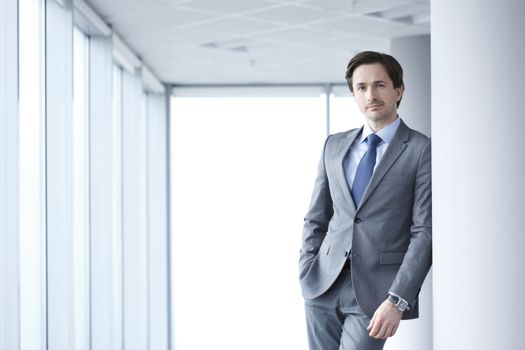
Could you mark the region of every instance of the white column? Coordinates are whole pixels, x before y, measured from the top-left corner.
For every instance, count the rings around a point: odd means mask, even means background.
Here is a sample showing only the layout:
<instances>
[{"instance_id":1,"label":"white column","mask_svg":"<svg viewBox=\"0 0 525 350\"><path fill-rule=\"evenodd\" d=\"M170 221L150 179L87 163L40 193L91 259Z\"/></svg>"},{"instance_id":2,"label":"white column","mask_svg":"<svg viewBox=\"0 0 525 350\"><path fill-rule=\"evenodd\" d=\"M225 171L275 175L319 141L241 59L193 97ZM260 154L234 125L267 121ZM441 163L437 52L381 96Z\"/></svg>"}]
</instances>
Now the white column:
<instances>
[{"instance_id":1,"label":"white column","mask_svg":"<svg viewBox=\"0 0 525 350\"><path fill-rule=\"evenodd\" d=\"M495 349L522 349L525 284L524 262L525 242L525 159L523 155L524 145L525 118L523 110L525 71L523 60L525 49L524 30L525 1L519 0L507 0L498 2L483 0L441 0L432 2L432 102L434 237L434 350Z\"/></svg>"},{"instance_id":2,"label":"white column","mask_svg":"<svg viewBox=\"0 0 525 350\"><path fill-rule=\"evenodd\" d=\"M408 126L430 136L431 94L430 88L431 84L430 77L430 35L424 35L401 38L392 40L390 53L400 62L404 71L405 92L398 113ZM432 349L432 270L427 277L420 293L419 305L420 319L403 321L396 335L387 341L384 350L411 350Z\"/></svg>"}]
</instances>

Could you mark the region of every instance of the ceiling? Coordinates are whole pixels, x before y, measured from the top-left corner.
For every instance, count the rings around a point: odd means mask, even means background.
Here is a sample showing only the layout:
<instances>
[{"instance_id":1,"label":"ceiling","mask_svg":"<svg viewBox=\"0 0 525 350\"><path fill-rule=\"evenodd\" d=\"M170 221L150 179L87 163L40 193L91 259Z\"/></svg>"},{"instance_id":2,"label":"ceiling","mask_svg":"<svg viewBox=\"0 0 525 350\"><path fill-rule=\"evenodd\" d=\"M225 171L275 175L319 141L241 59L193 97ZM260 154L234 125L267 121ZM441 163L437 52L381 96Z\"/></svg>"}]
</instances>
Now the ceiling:
<instances>
[{"instance_id":1,"label":"ceiling","mask_svg":"<svg viewBox=\"0 0 525 350\"><path fill-rule=\"evenodd\" d=\"M390 40L397 37L430 33L430 0L86 0L163 82L181 85L249 84L343 83L346 64L351 56L362 50L374 50L388 52Z\"/></svg>"}]
</instances>

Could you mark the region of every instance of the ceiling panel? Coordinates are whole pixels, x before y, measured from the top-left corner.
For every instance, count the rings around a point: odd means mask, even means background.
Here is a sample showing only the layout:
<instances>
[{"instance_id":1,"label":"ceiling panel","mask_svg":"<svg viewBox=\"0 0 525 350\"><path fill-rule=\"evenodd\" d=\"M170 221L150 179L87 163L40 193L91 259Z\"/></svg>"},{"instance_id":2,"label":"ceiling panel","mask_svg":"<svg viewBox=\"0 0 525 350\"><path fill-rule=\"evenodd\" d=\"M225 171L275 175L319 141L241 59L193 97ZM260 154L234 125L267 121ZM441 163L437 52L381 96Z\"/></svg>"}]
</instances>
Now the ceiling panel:
<instances>
[{"instance_id":1,"label":"ceiling panel","mask_svg":"<svg viewBox=\"0 0 525 350\"><path fill-rule=\"evenodd\" d=\"M339 17L341 15L334 11L329 11L322 9L301 6L293 5L287 5L289 6L284 6L256 12L251 14L250 16L256 18L271 21L275 21L288 24L305 24L313 22L323 21Z\"/></svg>"},{"instance_id":2,"label":"ceiling panel","mask_svg":"<svg viewBox=\"0 0 525 350\"><path fill-rule=\"evenodd\" d=\"M233 36L244 36L260 32L265 32L282 28L282 26L263 21L254 20L240 17L229 17L192 26L196 30L202 32L227 34ZM226 40L226 36L224 40Z\"/></svg>"},{"instance_id":3,"label":"ceiling panel","mask_svg":"<svg viewBox=\"0 0 525 350\"><path fill-rule=\"evenodd\" d=\"M319 8L338 11L344 14L365 14L389 9L398 6L413 3L409 0L311 0L306 4Z\"/></svg>"},{"instance_id":4,"label":"ceiling panel","mask_svg":"<svg viewBox=\"0 0 525 350\"><path fill-rule=\"evenodd\" d=\"M86 0L164 82L180 84L298 83L344 82L344 71L349 58L360 50L375 50L388 52L391 39L403 36L429 34L430 0L157 0Z\"/></svg>"},{"instance_id":5,"label":"ceiling panel","mask_svg":"<svg viewBox=\"0 0 525 350\"><path fill-rule=\"evenodd\" d=\"M181 5L181 7L195 9L202 11L219 14L227 15L252 12L271 7L280 6L280 4L264 0L241 0L243 1L235 0L192 0Z\"/></svg>"},{"instance_id":6,"label":"ceiling panel","mask_svg":"<svg viewBox=\"0 0 525 350\"><path fill-rule=\"evenodd\" d=\"M280 30L257 35L257 38L267 40L278 43L296 46L297 45L315 45L336 38L341 38L342 36L338 34L332 35L328 35L325 31L301 27L287 27Z\"/></svg>"},{"instance_id":7,"label":"ceiling panel","mask_svg":"<svg viewBox=\"0 0 525 350\"><path fill-rule=\"evenodd\" d=\"M343 37L336 39L328 40L324 42L319 44L319 46L327 49L332 51L341 50L347 52L358 52L366 50L370 50L382 52L386 52L389 50L390 42L387 38L381 38L365 36L355 36L353 37Z\"/></svg>"},{"instance_id":8,"label":"ceiling panel","mask_svg":"<svg viewBox=\"0 0 525 350\"><path fill-rule=\"evenodd\" d=\"M398 23L373 17L357 16L352 16L328 22L324 22L313 25L316 28L325 30L329 33L333 33L352 36L367 35L380 32L384 32L401 27L402 25Z\"/></svg>"},{"instance_id":9,"label":"ceiling panel","mask_svg":"<svg viewBox=\"0 0 525 350\"><path fill-rule=\"evenodd\" d=\"M383 38L390 39L398 38L403 36L424 35L430 35L430 25L412 25L410 26L403 26L389 30L384 32L376 33L375 36L379 36Z\"/></svg>"}]
</instances>

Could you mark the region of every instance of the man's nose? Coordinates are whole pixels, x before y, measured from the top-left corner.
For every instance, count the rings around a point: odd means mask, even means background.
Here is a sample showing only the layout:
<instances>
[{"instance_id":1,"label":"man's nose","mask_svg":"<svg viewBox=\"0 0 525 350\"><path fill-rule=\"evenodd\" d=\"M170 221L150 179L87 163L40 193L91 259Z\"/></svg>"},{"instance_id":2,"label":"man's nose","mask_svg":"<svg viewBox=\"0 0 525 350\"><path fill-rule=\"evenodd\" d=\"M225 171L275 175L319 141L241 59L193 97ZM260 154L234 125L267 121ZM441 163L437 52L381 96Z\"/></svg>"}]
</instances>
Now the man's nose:
<instances>
[{"instance_id":1,"label":"man's nose","mask_svg":"<svg viewBox=\"0 0 525 350\"><path fill-rule=\"evenodd\" d=\"M376 99L376 96L377 98L375 91L374 93L374 89L369 89L366 93L366 100L369 102L371 102Z\"/></svg>"},{"instance_id":2,"label":"man's nose","mask_svg":"<svg viewBox=\"0 0 525 350\"><path fill-rule=\"evenodd\" d=\"M367 101L372 101L376 99L376 93L375 89L371 88L369 89L368 89L366 93L366 97Z\"/></svg>"}]
</instances>

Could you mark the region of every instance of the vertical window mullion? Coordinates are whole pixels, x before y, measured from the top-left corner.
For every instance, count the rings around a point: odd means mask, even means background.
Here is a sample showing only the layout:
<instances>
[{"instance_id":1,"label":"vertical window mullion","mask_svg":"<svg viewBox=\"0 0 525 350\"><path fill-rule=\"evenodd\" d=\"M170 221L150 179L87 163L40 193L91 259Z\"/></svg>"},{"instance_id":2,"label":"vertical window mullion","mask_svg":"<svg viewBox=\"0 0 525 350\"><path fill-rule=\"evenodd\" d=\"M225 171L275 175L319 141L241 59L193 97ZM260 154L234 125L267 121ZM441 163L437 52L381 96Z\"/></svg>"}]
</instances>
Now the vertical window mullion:
<instances>
[{"instance_id":1,"label":"vertical window mullion","mask_svg":"<svg viewBox=\"0 0 525 350\"><path fill-rule=\"evenodd\" d=\"M142 84L138 76L125 72L123 76L122 145L123 167L123 200L122 204L123 222L123 260L124 282L124 340L126 349L137 350L147 348L147 336L148 326L146 321L148 317L147 300L148 279L147 270L147 189L146 158L147 154L146 135L146 117L143 111L144 98L142 88Z\"/></svg>"},{"instance_id":2,"label":"vertical window mullion","mask_svg":"<svg viewBox=\"0 0 525 350\"><path fill-rule=\"evenodd\" d=\"M72 159L73 229L73 264L74 274L73 287L75 330L74 329L75 349L90 349L90 217L89 213L90 209L89 186L90 181L89 166L89 55L89 38L75 27L74 32L73 49L74 53L73 96L73 125L72 135L73 155Z\"/></svg>"},{"instance_id":3,"label":"vertical window mullion","mask_svg":"<svg viewBox=\"0 0 525 350\"><path fill-rule=\"evenodd\" d=\"M73 21L71 7L71 0L64 0L62 4L52 1L46 1L46 102L46 169L47 243L47 345L49 349L60 350L69 350L75 347L74 329L75 323L74 310L73 211L73 159L73 139L72 134L73 120Z\"/></svg>"},{"instance_id":4,"label":"vertical window mullion","mask_svg":"<svg viewBox=\"0 0 525 350\"><path fill-rule=\"evenodd\" d=\"M113 340L116 336L114 321L117 316L114 309L113 292L114 286L113 281L121 275L114 275L114 243L113 238L114 222L119 219L113 215L114 186L113 167L119 163L113 161L114 153L114 126L112 114L113 70L111 39L107 37L95 36L90 38L90 66L89 79L91 83L89 88L90 94L90 200L91 250L90 254L91 278L91 345L93 349L120 349L113 345Z\"/></svg>"},{"instance_id":5,"label":"vertical window mullion","mask_svg":"<svg viewBox=\"0 0 525 350\"><path fill-rule=\"evenodd\" d=\"M168 313L169 309L168 296L168 252L166 248L168 244L167 227L168 214L167 209L167 136L166 131L167 125L164 95L150 93L148 97L147 119L148 127L148 207L149 289L149 349L168 350Z\"/></svg>"},{"instance_id":6,"label":"vertical window mullion","mask_svg":"<svg viewBox=\"0 0 525 350\"><path fill-rule=\"evenodd\" d=\"M19 168L18 125L18 51L17 47L18 19L17 1L10 0L4 1L0 5L0 51L2 52L0 60L0 179L0 283L1 287L0 294L0 348L18 348L20 343L20 332L19 325L20 315L18 287L19 283L19 262L18 209L19 183L18 174Z\"/></svg>"},{"instance_id":7,"label":"vertical window mullion","mask_svg":"<svg viewBox=\"0 0 525 350\"><path fill-rule=\"evenodd\" d=\"M19 122L20 170L19 174L20 188L20 227L20 350L44 350L46 346L46 254L45 157L45 130L44 97L45 93L44 82L44 28L45 24L44 11L44 2L40 0L19 1L19 52L20 62L19 79L20 83L19 102L20 109Z\"/></svg>"},{"instance_id":8,"label":"vertical window mullion","mask_svg":"<svg viewBox=\"0 0 525 350\"><path fill-rule=\"evenodd\" d=\"M122 93L122 69L116 66L113 67L112 124L113 129L112 136L113 140L112 145L112 220L113 218L112 229L112 284L112 308L114 316L113 325L113 330L112 349L123 349L123 282L123 239L122 222L123 218L122 205L122 190L123 186L122 179Z\"/></svg>"}]
</instances>

